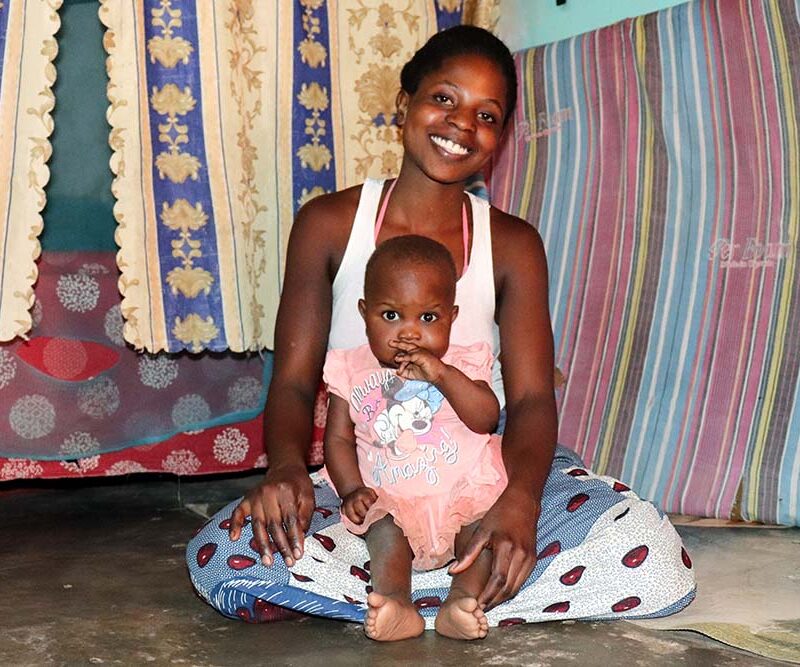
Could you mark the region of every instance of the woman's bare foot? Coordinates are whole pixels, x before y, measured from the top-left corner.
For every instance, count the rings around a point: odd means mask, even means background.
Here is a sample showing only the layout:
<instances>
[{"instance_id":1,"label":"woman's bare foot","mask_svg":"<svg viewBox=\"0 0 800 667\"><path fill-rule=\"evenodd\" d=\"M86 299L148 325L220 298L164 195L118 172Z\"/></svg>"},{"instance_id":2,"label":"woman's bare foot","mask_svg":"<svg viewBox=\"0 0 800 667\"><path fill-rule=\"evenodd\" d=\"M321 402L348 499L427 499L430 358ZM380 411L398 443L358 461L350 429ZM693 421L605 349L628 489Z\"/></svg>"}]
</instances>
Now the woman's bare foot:
<instances>
[{"instance_id":1,"label":"woman's bare foot","mask_svg":"<svg viewBox=\"0 0 800 667\"><path fill-rule=\"evenodd\" d=\"M418 636L424 632L424 621L414 605L408 600L401 600L387 595L371 592L367 599L368 609L364 623L365 634L371 639L379 641L396 641Z\"/></svg>"},{"instance_id":2,"label":"woman's bare foot","mask_svg":"<svg viewBox=\"0 0 800 667\"><path fill-rule=\"evenodd\" d=\"M450 596L444 603L439 611L435 621L435 631L444 636L455 639L469 640L486 638L488 631L488 622L483 611L474 597L454 597Z\"/></svg>"}]
</instances>

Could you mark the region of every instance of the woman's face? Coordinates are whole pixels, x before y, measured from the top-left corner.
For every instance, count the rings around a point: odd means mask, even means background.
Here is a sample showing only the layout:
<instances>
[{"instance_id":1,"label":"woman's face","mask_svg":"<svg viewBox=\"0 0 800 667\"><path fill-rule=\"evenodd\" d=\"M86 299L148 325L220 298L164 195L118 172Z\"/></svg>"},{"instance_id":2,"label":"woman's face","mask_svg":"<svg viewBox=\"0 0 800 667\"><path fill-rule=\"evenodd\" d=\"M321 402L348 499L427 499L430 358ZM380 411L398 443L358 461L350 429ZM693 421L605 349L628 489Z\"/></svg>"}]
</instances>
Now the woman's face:
<instances>
[{"instance_id":1,"label":"woman's face","mask_svg":"<svg viewBox=\"0 0 800 667\"><path fill-rule=\"evenodd\" d=\"M395 357L398 352L390 343L405 342L427 350L440 359L448 349L451 326L458 312L452 301L452 286L439 270L430 266L405 266L401 265L380 275L366 292L365 299L359 300L359 310L365 321L367 336L372 352L384 367L397 368Z\"/></svg>"},{"instance_id":2,"label":"woman's face","mask_svg":"<svg viewBox=\"0 0 800 667\"><path fill-rule=\"evenodd\" d=\"M492 61L480 55L466 54L446 59L440 68L426 75L412 96L402 90L398 97L398 110L402 120L405 157L411 160L429 177L439 182L450 183L463 181L481 169L497 147L502 132L507 102L506 83L500 68Z\"/></svg>"}]
</instances>

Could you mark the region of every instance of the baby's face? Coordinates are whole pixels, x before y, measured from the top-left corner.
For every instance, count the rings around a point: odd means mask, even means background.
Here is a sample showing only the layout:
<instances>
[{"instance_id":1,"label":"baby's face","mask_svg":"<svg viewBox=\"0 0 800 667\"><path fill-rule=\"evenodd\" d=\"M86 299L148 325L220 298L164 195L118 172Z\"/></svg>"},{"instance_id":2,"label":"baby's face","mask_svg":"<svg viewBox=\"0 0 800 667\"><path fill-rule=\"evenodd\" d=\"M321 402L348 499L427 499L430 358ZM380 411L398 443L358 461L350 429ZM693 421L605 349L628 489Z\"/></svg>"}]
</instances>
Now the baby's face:
<instances>
[{"instance_id":1,"label":"baby's face","mask_svg":"<svg viewBox=\"0 0 800 667\"><path fill-rule=\"evenodd\" d=\"M399 267L395 270L386 272L368 289L366 299L359 301L359 309L365 321L368 340L373 354L383 366L394 368L398 366L395 357L398 350L390 346L390 342L403 341L427 350L438 358L442 358L449 346L450 330L458 310L453 304L448 278L434 266Z\"/></svg>"}]
</instances>

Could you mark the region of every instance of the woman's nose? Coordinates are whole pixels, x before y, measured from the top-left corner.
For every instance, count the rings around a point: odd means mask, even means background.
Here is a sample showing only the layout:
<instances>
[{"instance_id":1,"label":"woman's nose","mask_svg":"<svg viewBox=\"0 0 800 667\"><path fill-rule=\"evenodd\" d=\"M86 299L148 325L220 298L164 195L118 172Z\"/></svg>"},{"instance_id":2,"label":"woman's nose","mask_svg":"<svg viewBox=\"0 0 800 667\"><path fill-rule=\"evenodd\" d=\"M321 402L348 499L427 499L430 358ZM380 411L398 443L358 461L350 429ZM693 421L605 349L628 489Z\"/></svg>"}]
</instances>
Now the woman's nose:
<instances>
[{"instance_id":1,"label":"woman's nose","mask_svg":"<svg viewBox=\"0 0 800 667\"><path fill-rule=\"evenodd\" d=\"M459 108L451 109L448 119L451 124L460 130L465 131L475 130L475 126L474 119L468 114L466 110Z\"/></svg>"}]
</instances>

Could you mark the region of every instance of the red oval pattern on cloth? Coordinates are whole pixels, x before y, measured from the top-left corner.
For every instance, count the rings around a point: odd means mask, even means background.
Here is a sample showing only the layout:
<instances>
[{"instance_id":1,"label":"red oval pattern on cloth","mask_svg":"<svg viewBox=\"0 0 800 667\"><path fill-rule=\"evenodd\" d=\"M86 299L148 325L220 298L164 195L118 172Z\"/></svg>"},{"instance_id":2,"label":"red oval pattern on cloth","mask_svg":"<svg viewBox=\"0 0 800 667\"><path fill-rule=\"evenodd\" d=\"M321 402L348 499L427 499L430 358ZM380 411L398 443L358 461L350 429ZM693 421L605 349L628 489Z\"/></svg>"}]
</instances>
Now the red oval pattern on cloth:
<instances>
[{"instance_id":1,"label":"red oval pattern on cloth","mask_svg":"<svg viewBox=\"0 0 800 667\"><path fill-rule=\"evenodd\" d=\"M622 564L629 568L635 568L640 566L644 562L648 555L649 551L648 547L645 545L641 545L629 551L622 559Z\"/></svg>"},{"instance_id":2,"label":"red oval pattern on cloth","mask_svg":"<svg viewBox=\"0 0 800 667\"><path fill-rule=\"evenodd\" d=\"M623 599L613 605L611 610L618 613L622 612L638 607L641 603L641 599L635 596L631 596Z\"/></svg>"},{"instance_id":3,"label":"red oval pattern on cloth","mask_svg":"<svg viewBox=\"0 0 800 667\"><path fill-rule=\"evenodd\" d=\"M564 613L568 611L570 607L570 601L564 601L562 602L555 603L548 606L541 611L544 613Z\"/></svg>"},{"instance_id":4,"label":"red oval pattern on cloth","mask_svg":"<svg viewBox=\"0 0 800 667\"><path fill-rule=\"evenodd\" d=\"M626 492L631 490L630 487L618 481L615 481L613 486L613 490L619 493L621 493Z\"/></svg>"},{"instance_id":5,"label":"red oval pattern on cloth","mask_svg":"<svg viewBox=\"0 0 800 667\"><path fill-rule=\"evenodd\" d=\"M566 508L568 512L573 512L580 508L589 498L588 494L583 493L579 493L572 497L568 503Z\"/></svg>"},{"instance_id":6,"label":"red oval pattern on cloth","mask_svg":"<svg viewBox=\"0 0 800 667\"><path fill-rule=\"evenodd\" d=\"M305 575L295 574L297 573L291 572L290 573L294 579L300 582L312 582L313 580L312 578Z\"/></svg>"},{"instance_id":7,"label":"red oval pattern on cloth","mask_svg":"<svg viewBox=\"0 0 800 667\"><path fill-rule=\"evenodd\" d=\"M241 570L249 568L256 564L256 560L247 556L239 554L235 554L230 556L227 560L228 566L235 570Z\"/></svg>"},{"instance_id":8,"label":"red oval pattern on cloth","mask_svg":"<svg viewBox=\"0 0 800 667\"><path fill-rule=\"evenodd\" d=\"M325 518L329 517L332 513L332 511L326 508L318 506L314 508L314 512L316 512L320 514L323 518Z\"/></svg>"},{"instance_id":9,"label":"red oval pattern on cloth","mask_svg":"<svg viewBox=\"0 0 800 667\"><path fill-rule=\"evenodd\" d=\"M91 341L67 338L39 336L19 346L16 351L17 356L23 361L48 376L64 381L83 381L91 379L111 368L119 361L120 355L118 351L108 346Z\"/></svg>"},{"instance_id":10,"label":"red oval pattern on cloth","mask_svg":"<svg viewBox=\"0 0 800 667\"><path fill-rule=\"evenodd\" d=\"M508 627L525 623L525 619L518 617L509 618L503 619L498 622L498 627Z\"/></svg>"},{"instance_id":11,"label":"red oval pattern on cloth","mask_svg":"<svg viewBox=\"0 0 800 667\"><path fill-rule=\"evenodd\" d=\"M561 552L561 546L560 541L556 540L545 547L537 556L537 560L541 560L550 556L553 556Z\"/></svg>"},{"instance_id":12,"label":"red oval pattern on cloth","mask_svg":"<svg viewBox=\"0 0 800 667\"><path fill-rule=\"evenodd\" d=\"M250 610L245 607L240 607L236 609L236 615L242 620L249 623L253 622L251 615Z\"/></svg>"},{"instance_id":13,"label":"red oval pattern on cloth","mask_svg":"<svg viewBox=\"0 0 800 667\"><path fill-rule=\"evenodd\" d=\"M313 533L312 535L327 551L332 552L335 547L335 543L333 539L328 536L322 535L318 533Z\"/></svg>"},{"instance_id":14,"label":"red oval pattern on cloth","mask_svg":"<svg viewBox=\"0 0 800 667\"><path fill-rule=\"evenodd\" d=\"M688 553L684 547L682 547L681 552L682 562L688 569L692 569L692 562L690 558Z\"/></svg>"},{"instance_id":15,"label":"red oval pattern on cloth","mask_svg":"<svg viewBox=\"0 0 800 667\"><path fill-rule=\"evenodd\" d=\"M370 581L370 575L363 569L353 564L350 568L350 574L354 576L367 583Z\"/></svg>"},{"instance_id":16,"label":"red oval pattern on cloth","mask_svg":"<svg viewBox=\"0 0 800 667\"><path fill-rule=\"evenodd\" d=\"M435 596L426 596L414 600L414 606L418 609L422 609L436 607L440 607L442 603L441 597Z\"/></svg>"},{"instance_id":17,"label":"red oval pattern on cloth","mask_svg":"<svg viewBox=\"0 0 800 667\"><path fill-rule=\"evenodd\" d=\"M580 468L576 468L568 472L567 474L573 477L577 477L588 476L588 472L585 470Z\"/></svg>"},{"instance_id":18,"label":"red oval pattern on cloth","mask_svg":"<svg viewBox=\"0 0 800 667\"><path fill-rule=\"evenodd\" d=\"M219 528L223 530L227 531L231 528L232 522L230 518L228 518L219 523Z\"/></svg>"},{"instance_id":19,"label":"red oval pattern on cloth","mask_svg":"<svg viewBox=\"0 0 800 667\"><path fill-rule=\"evenodd\" d=\"M274 605L262 599L256 599L253 605L253 611L255 615L253 622L261 623L302 618L303 614L292 610Z\"/></svg>"},{"instance_id":20,"label":"red oval pattern on cloth","mask_svg":"<svg viewBox=\"0 0 800 667\"><path fill-rule=\"evenodd\" d=\"M207 564L216 552L218 545L215 543L207 543L198 549L196 556L198 566L202 568Z\"/></svg>"},{"instance_id":21,"label":"red oval pattern on cloth","mask_svg":"<svg viewBox=\"0 0 800 667\"><path fill-rule=\"evenodd\" d=\"M567 586L571 586L576 584L581 578L585 570L585 566L576 566L564 574L560 577L560 581L563 585Z\"/></svg>"},{"instance_id":22,"label":"red oval pattern on cloth","mask_svg":"<svg viewBox=\"0 0 800 667\"><path fill-rule=\"evenodd\" d=\"M358 605L363 605L364 603L356 599L351 597L346 594L343 594L343 596L348 603Z\"/></svg>"}]
</instances>

